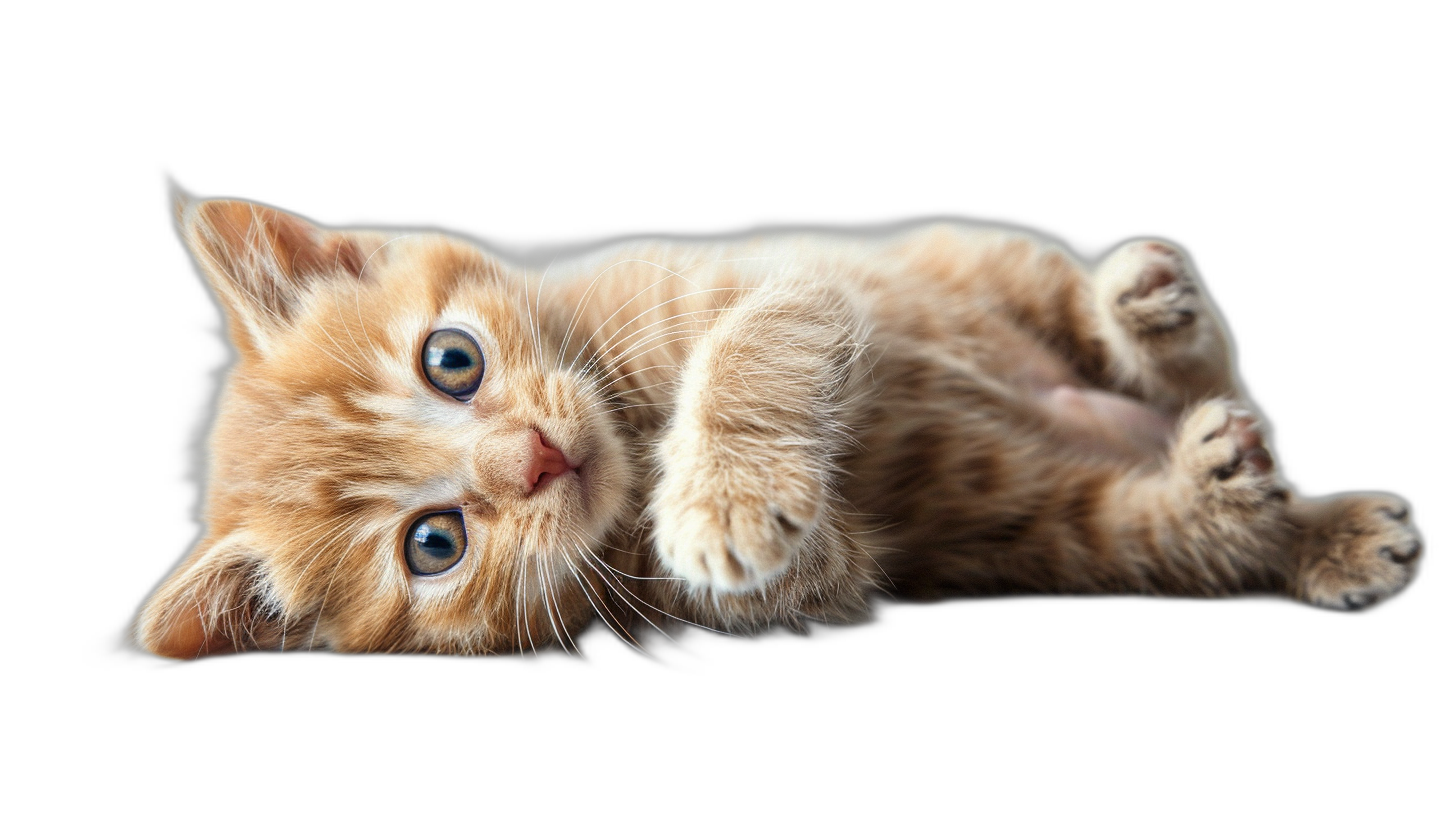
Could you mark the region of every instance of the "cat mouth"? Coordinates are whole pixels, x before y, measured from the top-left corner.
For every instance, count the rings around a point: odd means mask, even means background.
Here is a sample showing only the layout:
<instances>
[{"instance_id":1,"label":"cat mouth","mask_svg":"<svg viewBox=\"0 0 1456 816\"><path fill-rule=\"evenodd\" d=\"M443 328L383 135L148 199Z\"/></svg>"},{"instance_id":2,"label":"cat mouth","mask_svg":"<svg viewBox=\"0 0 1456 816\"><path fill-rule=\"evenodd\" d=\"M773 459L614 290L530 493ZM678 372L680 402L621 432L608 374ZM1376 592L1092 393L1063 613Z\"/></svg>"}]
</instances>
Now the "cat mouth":
<instances>
[{"instance_id":1,"label":"cat mouth","mask_svg":"<svg viewBox=\"0 0 1456 816\"><path fill-rule=\"evenodd\" d=\"M552 483L559 480L568 480L574 477L579 481L584 481L580 466L576 467L568 467L567 469L557 472L544 474L540 476L535 486L535 490L542 490L548 487Z\"/></svg>"}]
</instances>

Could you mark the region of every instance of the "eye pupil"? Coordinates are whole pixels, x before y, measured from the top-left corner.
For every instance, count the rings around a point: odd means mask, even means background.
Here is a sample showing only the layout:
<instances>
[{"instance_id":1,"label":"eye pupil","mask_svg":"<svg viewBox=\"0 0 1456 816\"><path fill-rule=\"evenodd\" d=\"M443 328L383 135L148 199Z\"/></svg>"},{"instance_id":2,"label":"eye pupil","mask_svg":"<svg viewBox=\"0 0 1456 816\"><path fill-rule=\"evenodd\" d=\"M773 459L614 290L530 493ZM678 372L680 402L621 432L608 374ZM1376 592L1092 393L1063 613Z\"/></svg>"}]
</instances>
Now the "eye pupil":
<instances>
[{"instance_id":1,"label":"eye pupil","mask_svg":"<svg viewBox=\"0 0 1456 816\"><path fill-rule=\"evenodd\" d=\"M448 536L436 530L430 530L418 546L434 557L447 557L454 548L454 541Z\"/></svg>"},{"instance_id":2,"label":"eye pupil","mask_svg":"<svg viewBox=\"0 0 1456 816\"><path fill-rule=\"evenodd\" d=\"M437 390L462 401L470 400L481 384L485 370L484 357L476 340L465 332L454 329L443 329L431 333L426 339L421 352L421 363L425 377Z\"/></svg>"},{"instance_id":3,"label":"eye pupil","mask_svg":"<svg viewBox=\"0 0 1456 816\"><path fill-rule=\"evenodd\" d=\"M441 356L440 365L445 368L454 369L469 368L473 363L470 357L464 352L458 349L449 349Z\"/></svg>"}]
</instances>

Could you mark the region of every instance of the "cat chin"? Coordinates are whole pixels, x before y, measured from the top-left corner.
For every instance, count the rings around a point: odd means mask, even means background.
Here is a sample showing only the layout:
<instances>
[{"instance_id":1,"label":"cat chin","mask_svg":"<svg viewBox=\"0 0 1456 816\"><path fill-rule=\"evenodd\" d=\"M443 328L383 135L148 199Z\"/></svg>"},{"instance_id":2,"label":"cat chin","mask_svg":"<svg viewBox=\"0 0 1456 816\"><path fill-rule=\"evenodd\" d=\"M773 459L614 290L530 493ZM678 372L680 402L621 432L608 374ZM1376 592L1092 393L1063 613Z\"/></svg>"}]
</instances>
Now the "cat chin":
<instances>
[{"instance_id":1,"label":"cat chin","mask_svg":"<svg viewBox=\"0 0 1456 816\"><path fill-rule=\"evenodd\" d=\"M543 492L541 499L564 506L564 516L592 520L596 514L593 507L591 484L580 467L550 478L550 483L537 488Z\"/></svg>"},{"instance_id":2,"label":"cat chin","mask_svg":"<svg viewBox=\"0 0 1456 816\"><path fill-rule=\"evenodd\" d=\"M549 504L548 516L550 527L557 531L549 538L553 541L584 538L595 548L598 541L609 532L622 508L607 503L611 497L597 487L589 459L574 470L555 476L549 485L544 486L539 499Z\"/></svg>"}]
</instances>

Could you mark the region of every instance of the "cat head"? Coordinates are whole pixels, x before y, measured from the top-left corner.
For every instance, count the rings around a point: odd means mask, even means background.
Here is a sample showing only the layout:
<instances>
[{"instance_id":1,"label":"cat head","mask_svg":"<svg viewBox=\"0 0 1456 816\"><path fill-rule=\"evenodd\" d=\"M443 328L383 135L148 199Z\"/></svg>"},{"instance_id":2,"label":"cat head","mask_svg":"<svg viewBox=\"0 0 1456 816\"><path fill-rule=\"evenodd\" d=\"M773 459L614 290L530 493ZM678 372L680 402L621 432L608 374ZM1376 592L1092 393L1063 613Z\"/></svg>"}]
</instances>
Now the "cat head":
<instances>
[{"instance_id":1,"label":"cat head","mask_svg":"<svg viewBox=\"0 0 1456 816\"><path fill-rule=\"evenodd\" d=\"M187 657L252 648L330 647L342 651L492 652L528 648L583 623L592 613L589 593L602 590L584 559L627 514L633 476L624 442L612 428L590 375L556 365L560 352L540 330L527 277L468 243L442 236L326 231L292 215L240 201L205 201L180 208L181 232L223 308L237 357L222 394L211 440L205 536L145 605L136 626L139 642L160 655Z\"/></svg>"}]
</instances>

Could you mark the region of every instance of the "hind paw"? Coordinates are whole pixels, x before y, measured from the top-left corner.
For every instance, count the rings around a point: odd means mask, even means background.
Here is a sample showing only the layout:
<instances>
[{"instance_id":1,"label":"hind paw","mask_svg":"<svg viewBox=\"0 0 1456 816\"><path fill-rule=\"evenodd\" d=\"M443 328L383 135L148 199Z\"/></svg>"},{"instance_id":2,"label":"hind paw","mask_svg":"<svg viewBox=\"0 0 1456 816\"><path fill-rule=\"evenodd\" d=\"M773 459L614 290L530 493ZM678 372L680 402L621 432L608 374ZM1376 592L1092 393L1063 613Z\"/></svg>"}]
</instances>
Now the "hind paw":
<instances>
[{"instance_id":1,"label":"hind paw","mask_svg":"<svg viewBox=\"0 0 1456 816\"><path fill-rule=\"evenodd\" d=\"M1184 422L1174 454L1176 464L1205 498L1218 505L1245 507L1257 507L1287 498L1287 494L1277 483L1273 458L1266 446L1256 417L1249 411L1228 400L1212 400L1200 406Z\"/></svg>"},{"instance_id":2,"label":"hind paw","mask_svg":"<svg viewBox=\"0 0 1456 816\"><path fill-rule=\"evenodd\" d=\"M1332 514L1307 543L1301 558L1294 588L1295 596L1321 607L1345 610L1363 609L1398 592L1413 578L1421 555L1422 544L1412 523L1408 506L1399 498L1382 496L1358 496L1338 499Z\"/></svg>"}]
</instances>

